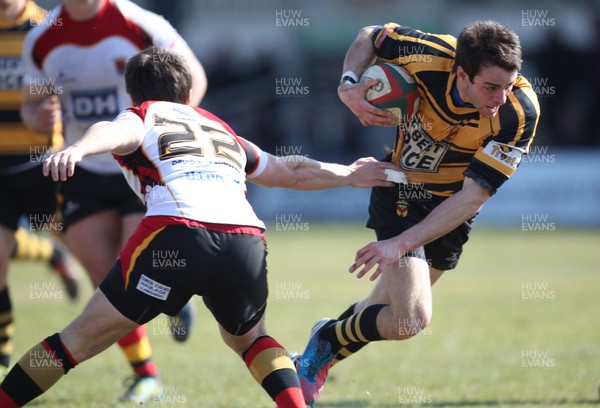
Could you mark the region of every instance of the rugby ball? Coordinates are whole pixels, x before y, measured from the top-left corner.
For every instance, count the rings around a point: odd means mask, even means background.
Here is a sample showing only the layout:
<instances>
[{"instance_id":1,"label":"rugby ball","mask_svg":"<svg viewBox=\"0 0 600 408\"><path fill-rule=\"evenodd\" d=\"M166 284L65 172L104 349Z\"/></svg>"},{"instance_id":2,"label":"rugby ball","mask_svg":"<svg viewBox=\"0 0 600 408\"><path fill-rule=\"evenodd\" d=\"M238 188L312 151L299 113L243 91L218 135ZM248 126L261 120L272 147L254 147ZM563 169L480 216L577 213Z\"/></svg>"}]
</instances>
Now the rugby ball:
<instances>
[{"instance_id":1,"label":"rugby ball","mask_svg":"<svg viewBox=\"0 0 600 408\"><path fill-rule=\"evenodd\" d=\"M417 111L420 103L420 98L415 81L407 71L398 65L381 62L377 62L365 70L360 79L360 83L369 80L374 79L380 82L367 90L366 99L376 107L390 111L395 115L396 121L389 126L397 126L410 120Z\"/></svg>"}]
</instances>

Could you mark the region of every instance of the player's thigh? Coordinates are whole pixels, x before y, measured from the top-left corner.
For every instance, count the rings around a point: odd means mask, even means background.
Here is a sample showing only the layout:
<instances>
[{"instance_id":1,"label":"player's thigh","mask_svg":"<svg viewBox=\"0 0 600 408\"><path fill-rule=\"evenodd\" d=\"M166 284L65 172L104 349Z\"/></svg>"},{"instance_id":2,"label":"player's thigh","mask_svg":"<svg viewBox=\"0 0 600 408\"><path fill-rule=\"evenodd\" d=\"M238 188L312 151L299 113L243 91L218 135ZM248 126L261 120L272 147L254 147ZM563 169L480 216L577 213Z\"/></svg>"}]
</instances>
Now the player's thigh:
<instances>
[{"instance_id":1,"label":"player's thigh","mask_svg":"<svg viewBox=\"0 0 600 408\"><path fill-rule=\"evenodd\" d=\"M120 216L117 210L105 210L100 212L88 215L68 227L66 234L69 248L73 254L77 257L89 274L94 286L98 286L102 279L107 274L118 254L120 248L121 232Z\"/></svg>"},{"instance_id":2,"label":"player's thigh","mask_svg":"<svg viewBox=\"0 0 600 408\"><path fill-rule=\"evenodd\" d=\"M404 257L398 262L388 266L384 271L381 277L384 281L385 286L389 297L391 307L395 317L411 318L423 320L427 320L431 319L432 299L431 284L429 267L426 261L420 258L414 257Z\"/></svg>"},{"instance_id":3,"label":"player's thigh","mask_svg":"<svg viewBox=\"0 0 600 408\"><path fill-rule=\"evenodd\" d=\"M139 325L121 314L112 304L101 290L96 290L92 297L81 314L70 323L60 334L62 342L71 353L74 359L79 363L99 353L107 348L114 343L125 334L137 328Z\"/></svg>"}]
</instances>

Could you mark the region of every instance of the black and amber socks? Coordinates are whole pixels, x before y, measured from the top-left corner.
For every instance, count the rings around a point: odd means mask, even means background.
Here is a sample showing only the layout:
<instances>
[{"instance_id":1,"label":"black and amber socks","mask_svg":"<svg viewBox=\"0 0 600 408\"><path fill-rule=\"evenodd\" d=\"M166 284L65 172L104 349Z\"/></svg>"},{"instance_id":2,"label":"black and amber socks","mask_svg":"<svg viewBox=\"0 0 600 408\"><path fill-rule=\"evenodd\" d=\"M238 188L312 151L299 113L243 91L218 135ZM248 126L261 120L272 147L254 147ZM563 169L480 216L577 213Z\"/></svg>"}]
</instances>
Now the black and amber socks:
<instances>
[{"instance_id":1,"label":"black and amber socks","mask_svg":"<svg viewBox=\"0 0 600 408\"><path fill-rule=\"evenodd\" d=\"M158 376L158 369L152 358L152 350L148 338L146 330L146 325L142 325L122 337L118 342L135 374L139 376Z\"/></svg>"},{"instance_id":2,"label":"black and amber socks","mask_svg":"<svg viewBox=\"0 0 600 408\"><path fill-rule=\"evenodd\" d=\"M12 337L14 330L12 308L8 287L6 287L0 291L0 365L7 367L9 366L10 359L13 349Z\"/></svg>"},{"instance_id":3,"label":"black and amber socks","mask_svg":"<svg viewBox=\"0 0 600 408\"><path fill-rule=\"evenodd\" d=\"M280 408L306 407L295 368L286 350L274 339L268 336L261 336L243 353L242 357L254 379L260 384Z\"/></svg>"},{"instance_id":4,"label":"black and amber socks","mask_svg":"<svg viewBox=\"0 0 600 408\"><path fill-rule=\"evenodd\" d=\"M388 305L378 304L369 306L360 312L338 321L336 323L325 326L321 331L319 335L320 339L330 342L333 350L338 350L338 354L342 349L355 344L359 344L363 346L372 341L384 340L377 328L377 316L382 309Z\"/></svg>"},{"instance_id":5,"label":"black and amber socks","mask_svg":"<svg viewBox=\"0 0 600 408\"><path fill-rule=\"evenodd\" d=\"M332 362L331 367L348 357L355 353L370 343L351 343L346 346L342 347L338 352L338 353ZM343 320L353 315L355 307L358 303L354 303L345 311L338 317L338 320Z\"/></svg>"},{"instance_id":6,"label":"black and amber socks","mask_svg":"<svg viewBox=\"0 0 600 408\"><path fill-rule=\"evenodd\" d=\"M10 371L0 386L0 408L15 408L20 407L42 394L50 388L66 373L77 365L77 363L61 341L58 333L49 337L29 350Z\"/></svg>"},{"instance_id":7,"label":"black and amber socks","mask_svg":"<svg viewBox=\"0 0 600 408\"><path fill-rule=\"evenodd\" d=\"M50 262L54 253L54 245L51 239L33 234L29 233L25 229L20 227L15 233L16 245L13 255L13 259L24 260L41 261Z\"/></svg>"}]
</instances>

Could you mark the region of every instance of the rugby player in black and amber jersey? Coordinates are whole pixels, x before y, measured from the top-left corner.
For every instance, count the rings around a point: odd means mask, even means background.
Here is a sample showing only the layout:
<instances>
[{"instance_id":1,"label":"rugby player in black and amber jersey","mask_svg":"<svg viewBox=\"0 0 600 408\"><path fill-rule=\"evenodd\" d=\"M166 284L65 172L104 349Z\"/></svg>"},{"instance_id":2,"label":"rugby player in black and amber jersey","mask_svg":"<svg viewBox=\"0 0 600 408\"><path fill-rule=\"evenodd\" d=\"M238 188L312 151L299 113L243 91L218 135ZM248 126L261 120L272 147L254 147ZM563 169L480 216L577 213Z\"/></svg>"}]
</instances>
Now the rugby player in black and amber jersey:
<instances>
[{"instance_id":1,"label":"rugby player in black and amber jersey","mask_svg":"<svg viewBox=\"0 0 600 408\"><path fill-rule=\"evenodd\" d=\"M377 241L358 250L350 271L361 277L376 267L371 279L381 278L367 298L351 306L336 319L322 319L315 326L303 355L298 360L299 374L306 402L314 403L322 392L329 368L372 341L387 339L400 340L414 336L429 325L432 312L431 286L444 272L456 266L476 214L489 197L514 173L533 140L539 116L539 104L530 84L518 72L521 66L521 51L518 37L507 27L490 21L472 23L458 36L431 34L393 23L363 28L345 56L342 79L338 92L341 99L364 125L387 125L396 120L391 113L372 106L365 99L366 90L378 82L355 83L363 71L377 59L402 66L415 79L421 99L418 112L398 127L394 151L385 159L400 165L409 182L393 188L377 187L372 190L368 226L376 231Z\"/></svg>"}]
</instances>

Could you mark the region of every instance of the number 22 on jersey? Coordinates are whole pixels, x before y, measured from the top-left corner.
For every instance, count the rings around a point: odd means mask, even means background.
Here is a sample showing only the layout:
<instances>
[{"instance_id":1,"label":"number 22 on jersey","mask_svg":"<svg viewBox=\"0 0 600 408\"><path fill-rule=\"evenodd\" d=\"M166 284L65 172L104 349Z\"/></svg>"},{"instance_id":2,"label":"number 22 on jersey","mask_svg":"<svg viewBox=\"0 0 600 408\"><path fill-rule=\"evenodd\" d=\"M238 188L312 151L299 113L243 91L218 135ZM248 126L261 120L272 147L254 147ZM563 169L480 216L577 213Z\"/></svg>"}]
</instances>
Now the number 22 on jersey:
<instances>
[{"instance_id":1,"label":"number 22 on jersey","mask_svg":"<svg viewBox=\"0 0 600 408\"><path fill-rule=\"evenodd\" d=\"M177 126L179 129L175 131L171 130L160 134L158 138L159 157L161 161L171 159L179 156L190 155L205 157L212 157L222 159L232 163L238 168L243 171L243 153L242 148L233 136L221 130L202 124L198 124L198 129L194 130L187 122L172 120L156 114L153 117L156 126ZM202 141L198 139L198 130L202 133L200 137L207 137L210 148Z\"/></svg>"}]
</instances>

